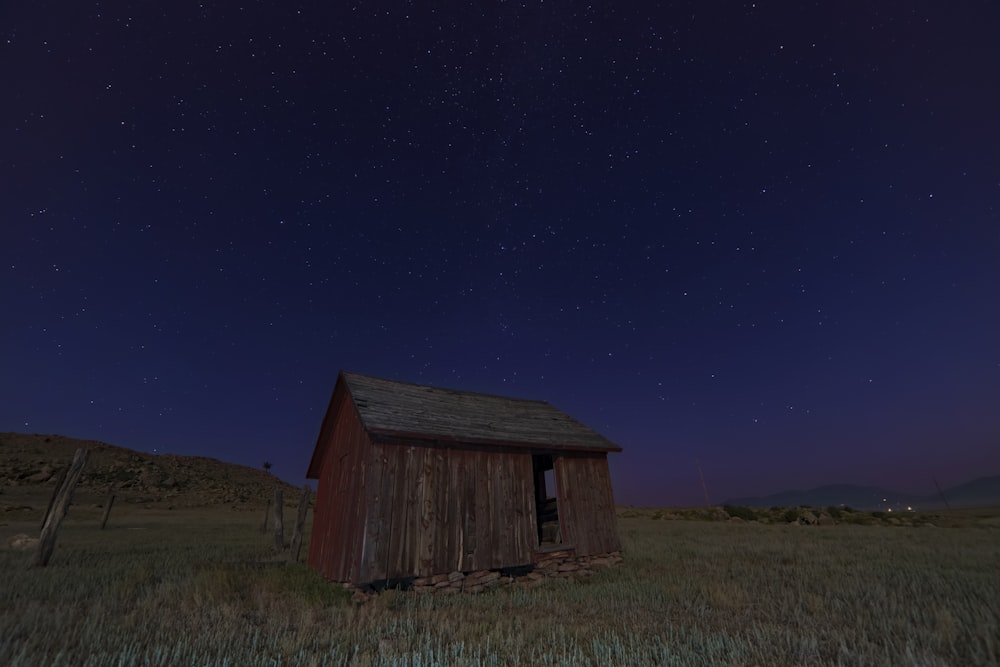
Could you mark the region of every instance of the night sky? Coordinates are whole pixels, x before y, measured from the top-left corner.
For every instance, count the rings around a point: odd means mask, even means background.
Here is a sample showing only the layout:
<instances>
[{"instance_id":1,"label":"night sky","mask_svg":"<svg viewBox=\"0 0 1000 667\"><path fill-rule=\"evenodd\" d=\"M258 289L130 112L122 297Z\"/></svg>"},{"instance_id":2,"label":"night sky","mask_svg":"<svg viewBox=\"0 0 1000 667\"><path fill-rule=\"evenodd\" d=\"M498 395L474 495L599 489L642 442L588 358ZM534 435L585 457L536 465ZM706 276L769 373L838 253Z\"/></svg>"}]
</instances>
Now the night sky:
<instances>
[{"instance_id":1,"label":"night sky","mask_svg":"<svg viewBox=\"0 0 1000 667\"><path fill-rule=\"evenodd\" d=\"M990 2L529 3L180 2L3 2L0 18L0 431L65 434L147 451L210 456L257 467L269 460L280 477L301 484L339 368L409 382L549 401L625 448L610 458L617 502L644 505L704 504L699 463L712 501L844 481L924 492L1000 471L1000 4Z\"/></svg>"}]
</instances>

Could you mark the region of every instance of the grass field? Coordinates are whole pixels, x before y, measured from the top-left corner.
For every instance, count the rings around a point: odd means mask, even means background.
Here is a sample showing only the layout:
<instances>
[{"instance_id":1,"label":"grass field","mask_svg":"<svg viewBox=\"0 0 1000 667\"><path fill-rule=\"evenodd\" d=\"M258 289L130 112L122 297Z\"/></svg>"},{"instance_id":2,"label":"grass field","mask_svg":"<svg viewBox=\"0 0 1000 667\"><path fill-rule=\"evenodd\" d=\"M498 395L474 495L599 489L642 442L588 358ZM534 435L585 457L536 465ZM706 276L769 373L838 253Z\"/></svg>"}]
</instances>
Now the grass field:
<instances>
[{"instance_id":1,"label":"grass field","mask_svg":"<svg viewBox=\"0 0 1000 667\"><path fill-rule=\"evenodd\" d=\"M476 595L431 596L389 590L363 606L301 565L258 565L274 558L268 550L271 540L257 531L258 512L117 508L106 531L96 530L99 509L79 506L68 517L49 568L27 569L28 555L5 547L13 533L37 534L37 519L0 522L0 665L425 665L1000 665L1000 524L995 516L970 514L944 528L873 525L800 526L657 519L638 513L620 519L626 563L582 581L552 581L536 588L506 587Z\"/></svg>"}]
</instances>

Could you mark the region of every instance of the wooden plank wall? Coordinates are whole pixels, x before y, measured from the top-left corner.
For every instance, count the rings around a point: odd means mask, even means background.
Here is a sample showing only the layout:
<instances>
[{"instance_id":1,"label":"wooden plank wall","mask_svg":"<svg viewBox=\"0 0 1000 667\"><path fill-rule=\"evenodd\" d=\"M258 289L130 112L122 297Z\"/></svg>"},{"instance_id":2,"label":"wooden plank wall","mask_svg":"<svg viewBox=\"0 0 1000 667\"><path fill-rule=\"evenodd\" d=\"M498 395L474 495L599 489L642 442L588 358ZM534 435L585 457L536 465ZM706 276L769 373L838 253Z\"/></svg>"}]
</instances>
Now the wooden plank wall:
<instances>
[{"instance_id":1,"label":"wooden plank wall","mask_svg":"<svg viewBox=\"0 0 1000 667\"><path fill-rule=\"evenodd\" d=\"M451 572L516 566L530 563L536 542L531 455L527 453L448 448L400 443L376 443L367 496L367 530L361 569L354 580L359 583Z\"/></svg>"},{"instance_id":2,"label":"wooden plank wall","mask_svg":"<svg viewBox=\"0 0 1000 667\"><path fill-rule=\"evenodd\" d=\"M560 525L564 542L574 546L578 556L600 554L620 550L620 543L614 501L606 455L554 455L554 467L556 480Z\"/></svg>"},{"instance_id":3,"label":"wooden plank wall","mask_svg":"<svg viewBox=\"0 0 1000 667\"><path fill-rule=\"evenodd\" d=\"M365 535L364 527L365 511L365 490L371 452L371 444L352 403L345 393L335 408L334 423L328 434L329 441L322 445L327 448L320 473L308 561L309 565L320 571L325 578L337 581L349 581L358 573Z\"/></svg>"}]
</instances>

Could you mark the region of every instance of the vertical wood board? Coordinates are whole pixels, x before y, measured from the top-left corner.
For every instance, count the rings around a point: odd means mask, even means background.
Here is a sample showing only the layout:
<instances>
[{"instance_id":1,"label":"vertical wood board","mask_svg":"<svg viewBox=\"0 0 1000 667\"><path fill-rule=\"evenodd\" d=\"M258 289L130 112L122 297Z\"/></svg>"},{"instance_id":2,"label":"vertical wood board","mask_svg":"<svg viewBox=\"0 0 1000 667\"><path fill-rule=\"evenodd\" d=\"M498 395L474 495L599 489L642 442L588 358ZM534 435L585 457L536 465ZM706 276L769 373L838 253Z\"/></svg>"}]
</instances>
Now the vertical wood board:
<instances>
[{"instance_id":1,"label":"vertical wood board","mask_svg":"<svg viewBox=\"0 0 1000 667\"><path fill-rule=\"evenodd\" d=\"M620 545L606 454L592 456L579 456L561 455L554 459L559 500L559 517L564 539L575 547L577 555L590 555L619 550Z\"/></svg>"},{"instance_id":2,"label":"vertical wood board","mask_svg":"<svg viewBox=\"0 0 1000 667\"><path fill-rule=\"evenodd\" d=\"M322 461L308 562L328 579L346 581L358 572L363 541L360 532L363 528L366 503L364 493L366 461L371 445L349 397L342 397L326 420L328 441L319 445L326 449Z\"/></svg>"}]
</instances>

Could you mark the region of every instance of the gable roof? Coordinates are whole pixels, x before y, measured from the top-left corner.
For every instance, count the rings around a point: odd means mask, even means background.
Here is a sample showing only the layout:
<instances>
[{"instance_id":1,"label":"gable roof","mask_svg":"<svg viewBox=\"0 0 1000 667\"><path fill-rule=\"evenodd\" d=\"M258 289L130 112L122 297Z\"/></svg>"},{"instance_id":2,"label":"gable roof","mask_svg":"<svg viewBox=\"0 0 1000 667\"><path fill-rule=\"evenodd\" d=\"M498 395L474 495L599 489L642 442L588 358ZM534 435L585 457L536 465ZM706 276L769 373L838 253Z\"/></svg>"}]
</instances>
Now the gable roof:
<instances>
[{"instance_id":1,"label":"gable roof","mask_svg":"<svg viewBox=\"0 0 1000 667\"><path fill-rule=\"evenodd\" d=\"M342 383L352 398L365 429L375 439L425 440L437 442L491 445L521 448L604 452L621 451L620 447L546 402L513 398L434 387L382 379L353 373L341 372L338 378L338 386Z\"/></svg>"}]
</instances>

